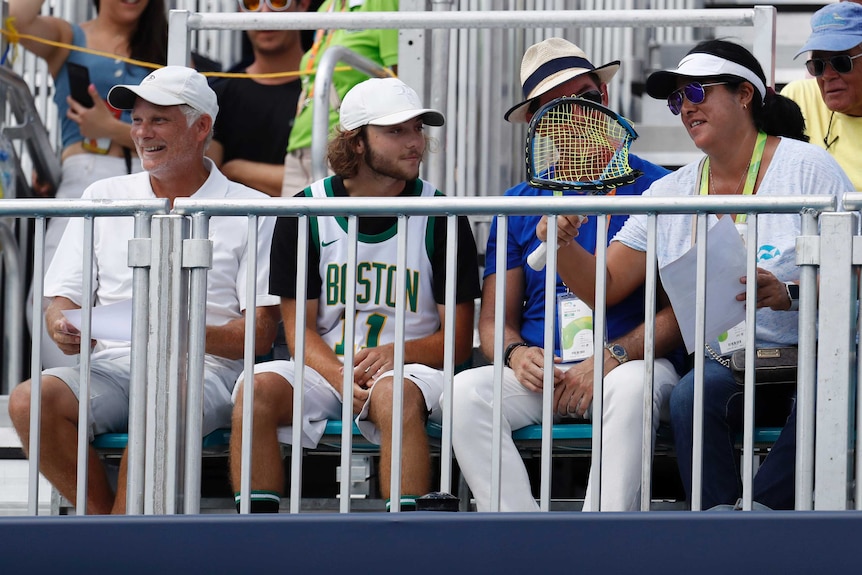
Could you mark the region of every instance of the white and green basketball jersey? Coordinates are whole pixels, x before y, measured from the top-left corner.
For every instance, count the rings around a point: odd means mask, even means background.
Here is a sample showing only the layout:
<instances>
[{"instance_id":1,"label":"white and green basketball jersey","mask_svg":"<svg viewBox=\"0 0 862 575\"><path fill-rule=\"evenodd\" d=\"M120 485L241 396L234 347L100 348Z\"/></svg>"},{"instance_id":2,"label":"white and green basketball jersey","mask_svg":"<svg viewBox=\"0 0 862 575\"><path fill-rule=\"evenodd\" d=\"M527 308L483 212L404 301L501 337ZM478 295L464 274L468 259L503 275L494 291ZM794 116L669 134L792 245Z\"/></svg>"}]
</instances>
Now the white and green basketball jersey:
<instances>
[{"instance_id":1,"label":"white and green basketball jersey","mask_svg":"<svg viewBox=\"0 0 862 575\"><path fill-rule=\"evenodd\" d=\"M357 251L356 297L355 348L370 347L392 343L395 336L396 269L397 255L397 224L393 224L388 230L375 235L359 233ZM311 241L317 244L320 254L319 272L322 282L318 306L317 328L322 337L339 356L343 356L345 341L345 322L346 266L348 245L347 218L322 216L311 219ZM408 221L407 286L405 329L405 340L418 339L435 333L440 327L439 316L432 289L432 266L430 254L433 249L433 228L427 216L411 216ZM319 198L333 197L331 177L312 184L305 192ZM437 190L429 183L417 179L413 195L432 198Z\"/></svg>"}]
</instances>

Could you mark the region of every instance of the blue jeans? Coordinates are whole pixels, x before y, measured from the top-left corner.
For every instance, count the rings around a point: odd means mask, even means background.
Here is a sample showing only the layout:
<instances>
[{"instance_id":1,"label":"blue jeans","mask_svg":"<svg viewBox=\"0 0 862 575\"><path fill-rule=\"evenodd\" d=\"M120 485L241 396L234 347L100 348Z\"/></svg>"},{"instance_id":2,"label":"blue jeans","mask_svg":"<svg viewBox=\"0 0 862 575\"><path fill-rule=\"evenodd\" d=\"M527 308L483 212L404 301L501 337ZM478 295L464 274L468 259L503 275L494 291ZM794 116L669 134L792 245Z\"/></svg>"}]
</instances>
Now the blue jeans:
<instances>
[{"instance_id":1,"label":"blue jeans","mask_svg":"<svg viewBox=\"0 0 862 575\"><path fill-rule=\"evenodd\" d=\"M735 382L730 369L707 357L704 369L704 389L702 510L721 504L734 504L742 494L739 453L734 446L737 434L743 430L743 387ZM755 421L762 425L766 416L771 418L770 424L784 425L783 431L753 478L753 499L773 509L794 509L796 417L795 390L782 386L761 386L757 392ZM679 469L687 496L691 501L694 374L693 369L682 378L671 394L670 412Z\"/></svg>"}]
</instances>

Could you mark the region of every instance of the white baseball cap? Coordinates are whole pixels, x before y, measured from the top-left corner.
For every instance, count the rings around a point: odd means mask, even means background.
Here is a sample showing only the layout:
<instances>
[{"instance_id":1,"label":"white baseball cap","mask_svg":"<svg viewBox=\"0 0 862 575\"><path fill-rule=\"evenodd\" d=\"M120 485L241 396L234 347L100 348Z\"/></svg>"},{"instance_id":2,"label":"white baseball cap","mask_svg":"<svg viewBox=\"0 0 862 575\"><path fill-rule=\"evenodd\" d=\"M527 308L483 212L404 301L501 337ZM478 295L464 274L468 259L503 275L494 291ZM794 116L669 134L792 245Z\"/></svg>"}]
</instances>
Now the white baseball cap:
<instances>
[{"instance_id":1,"label":"white baseball cap","mask_svg":"<svg viewBox=\"0 0 862 575\"><path fill-rule=\"evenodd\" d=\"M186 104L199 111L210 116L214 122L219 109L215 92L211 89L205 77L192 68L180 66L167 66L156 70L144 78L139 85L116 85L108 92L108 102L115 108L122 110L133 109L137 97L156 105L165 106Z\"/></svg>"},{"instance_id":2,"label":"white baseball cap","mask_svg":"<svg viewBox=\"0 0 862 575\"><path fill-rule=\"evenodd\" d=\"M351 130L367 125L384 126L395 125L422 115L423 123L432 126L441 126L445 123L443 113L433 109L423 108L419 96L413 89L397 78L372 78L354 86L344 97L340 109L340 125L345 130Z\"/></svg>"}]
</instances>

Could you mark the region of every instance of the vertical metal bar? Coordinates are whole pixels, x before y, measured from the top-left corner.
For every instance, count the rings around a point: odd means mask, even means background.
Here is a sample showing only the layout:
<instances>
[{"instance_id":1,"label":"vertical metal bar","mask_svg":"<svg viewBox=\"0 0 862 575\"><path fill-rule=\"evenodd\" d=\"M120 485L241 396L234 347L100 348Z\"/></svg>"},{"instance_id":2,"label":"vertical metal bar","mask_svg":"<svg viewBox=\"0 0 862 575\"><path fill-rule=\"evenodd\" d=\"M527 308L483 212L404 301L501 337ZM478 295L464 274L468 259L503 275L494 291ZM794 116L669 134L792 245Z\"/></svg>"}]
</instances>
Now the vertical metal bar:
<instances>
[{"instance_id":1,"label":"vertical metal bar","mask_svg":"<svg viewBox=\"0 0 862 575\"><path fill-rule=\"evenodd\" d=\"M820 286L828 286L829 305L819 306L818 326L829 326L820 330L817 366L816 404L814 510L846 510L848 505L852 440L849 433L855 407L850 399L855 364L852 360L856 339L855 324L852 320L856 313L857 301L855 276L852 264L852 239L857 229L857 213L823 213L820 219L821 235Z\"/></svg>"},{"instance_id":2,"label":"vertical metal bar","mask_svg":"<svg viewBox=\"0 0 862 575\"><path fill-rule=\"evenodd\" d=\"M545 283L545 305L543 375L542 414L541 465L540 506L542 511L550 511L554 412L553 413L555 337L557 327L556 314L557 258L557 236L558 220L556 214L548 217L546 266Z\"/></svg>"},{"instance_id":3,"label":"vertical metal bar","mask_svg":"<svg viewBox=\"0 0 862 575\"><path fill-rule=\"evenodd\" d=\"M503 329L496 329L494 337L494 360L493 364L494 382L494 388L492 412L492 451L490 511L500 511L501 484L502 414L502 384L505 364L503 356L505 339ZM506 215L497 215L497 241L495 284L495 326L505 326L507 259L508 245L507 241L508 231L508 221Z\"/></svg>"},{"instance_id":4,"label":"vertical metal bar","mask_svg":"<svg viewBox=\"0 0 862 575\"><path fill-rule=\"evenodd\" d=\"M153 217L153 271L150 278L150 328L148 350L147 423L145 493L145 512L149 514L173 514L176 510L178 471L178 461L184 452L184 419L179 411L184 400L177 395L184 393L186 380L185 361L187 353L186 323L188 318L187 287L183 281L183 272L175 263L182 261L182 241L187 235L188 221L181 216L167 215Z\"/></svg>"},{"instance_id":5,"label":"vertical metal bar","mask_svg":"<svg viewBox=\"0 0 862 575\"><path fill-rule=\"evenodd\" d=\"M4 354L3 376L4 380L0 384L0 394L8 394L14 386L22 381L22 368L23 346L21 335L24 329L24 312L25 308L23 262L22 254L26 253L17 245L12 228L0 221L0 247L2 251L4 270L4 322L3 345Z\"/></svg>"},{"instance_id":6,"label":"vertical metal bar","mask_svg":"<svg viewBox=\"0 0 862 575\"><path fill-rule=\"evenodd\" d=\"M340 487L340 512L345 513L350 512L351 486L353 418L353 370L355 349L356 295L356 283L358 251L358 217L354 215L348 215L348 249L345 279L345 310L344 365L344 377L342 383L342 430L341 467L342 479Z\"/></svg>"},{"instance_id":7,"label":"vertical metal bar","mask_svg":"<svg viewBox=\"0 0 862 575\"><path fill-rule=\"evenodd\" d=\"M696 252L697 256L696 273L695 322L694 371L695 375L693 405L692 472L691 509L696 511L701 509L702 493L703 457L703 412L705 349L705 330L707 247L707 213L698 213L696 220Z\"/></svg>"},{"instance_id":8,"label":"vertical metal bar","mask_svg":"<svg viewBox=\"0 0 862 575\"><path fill-rule=\"evenodd\" d=\"M127 452L127 491L126 510L127 514L137 515L143 513L144 495L144 475L146 423L147 351L147 340L149 328L149 290L151 255L149 251L150 243L146 240L147 254L133 254L134 250L130 245L130 265L133 269L133 298L132 337L130 363L129 416ZM135 214L135 238L149 240L151 233L151 216L147 214Z\"/></svg>"},{"instance_id":9,"label":"vertical metal bar","mask_svg":"<svg viewBox=\"0 0 862 575\"><path fill-rule=\"evenodd\" d=\"M190 14L188 10L171 10L169 14L168 41L168 46L167 65L186 66L190 55L190 39L189 35L188 22Z\"/></svg>"},{"instance_id":10,"label":"vertical metal bar","mask_svg":"<svg viewBox=\"0 0 862 575\"><path fill-rule=\"evenodd\" d=\"M34 329L32 334L31 359L30 430L28 453L28 515L38 515L40 442L41 428L41 385L42 381L41 366L41 351L42 329ZM34 295L32 306L33 326L40 326L44 324L42 297L44 293L44 271L45 218L37 216L35 220L33 285Z\"/></svg>"},{"instance_id":11,"label":"vertical metal bar","mask_svg":"<svg viewBox=\"0 0 862 575\"><path fill-rule=\"evenodd\" d=\"M76 515L85 515L87 508L88 462L89 448L90 383L91 337L93 297L93 259L94 219L88 216L83 218L83 249L81 301L82 322L81 327L81 348L79 358L80 381L79 386L77 460Z\"/></svg>"},{"instance_id":12,"label":"vertical metal bar","mask_svg":"<svg viewBox=\"0 0 862 575\"><path fill-rule=\"evenodd\" d=\"M189 344L186 419L187 423L185 436L186 450L184 477L185 481L184 498L184 513L189 514L197 514L200 510L200 495L202 444L202 422L205 373L207 278L209 269L196 259L190 271L189 304ZM207 248L209 253L208 264L212 262L212 244L209 239L209 217L203 213L196 213L192 219L192 234L193 242L184 242L185 245L197 245L201 242L208 242ZM184 250L183 267L188 268L189 263ZM249 246L256 245L249 242Z\"/></svg>"},{"instance_id":13,"label":"vertical metal bar","mask_svg":"<svg viewBox=\"0 0 862 575\"><path fill-rule=\"evenodd\" d=\"M607 313L606 282L608 229L610 216L606 214L596 214L596 274L594 336L594 354L592 420L592 448L591 471L593 479L591 489L591 509L601 511L602 453L604 364L604 355L603 350L607 336L606 319Z\"/></svg>"},{"instance_id":14,"label":"vertical metal bar","mask_svg":"<svg viewBox=\"0 0 862 575\"><path fill-rule=\"evenodd\" d=\"M399 214L398 218L397 249L397 260L395 284L396 290L396 305L395 326L392 425L392 441L390 479L390 511L399 512L401 508L401 478L403 435L404 353L406 291L407 239L408 217Z\"/></svg>"},{"instance_id":15,"label":"vertical metal bar","mask_svg":"<svg viewBox=\"0 0 862 575\"><path fill-rule=\"evenodd\" d=\"M775 80L776 28L777 13L775 6L754 6L753 11L753 29L754 33L753 52L763 67L768 86L774 86Z\"/></svg>"},{"instance_id":16,"label":"vertical metal bar","mask_svg":"<svg viewBox=\"0 0 862 575\"><path fill-rule=\"evenodd\" d=\"M754 393L755 373L754 365L756 349L757 275L757 252L758 248L757 213L751 213L747 215L746 250L747 269L746 298L745 351L746 359L745 376L743 400L743 457L741 478L742 482L742 510L751 510L752 506L753 456L755 397Z\"/></svg>"},{"instance_id":17,"label":"vertical metal bar","mask_svg":"<svg viewBox=\"0 0 862 575\"><path fill-rule=\"evenodd\" d=\"M652 467L654 443L654 408L655 330L657 291L657 217L654 213L648 215L647 224L647 241L645 287L644 357L643 434L641 457L642 464L641 477L641 502L640 507L642 511L649 511L651 504Z\"/></svg>"},{"instance_id":18,"label":"vertical metal bar","mask_svg":"<svg viewBox=\"0 0 862 575\"><path fill-rule=\"evenodd\" d=\"M292 424L291 466L290 513L299 513L301 505L302 483L302 449L304 402L305 348L305 338L307 303L307 281L297 281L296 286L295 334L294 365L293 411ZM308 216L301 214L298 219L297 262L297 278L307 278L309 273L308 264ZM317 318L311 318L316 322Z\"/></svg>"},{"instance_id":19,"label":"vertical metal bar","mask_svg":"<svg viewBox=\"0 0 862 575\"><path fill-rule=\"evenodd\" d=\"M814 470L815 381L816 373L817 336L816 332L817 312L817 266L799 262L799 254L809 251L797 241L797 262L800 266L799 342L797 395L796 464L796 479L795 510L811 510L813 506ZM801 232L803 236L819 238L817 213L812 210L802 210ZM861 503L858 490L862 487L862 482L856 480L857 492L856 503L858 509ZM862 454L857 448L857 461ZM858 464L856 478L860 477Z\"/></svg>"},{"instance_id":20,"label":"vertical metal bar","mask_svg":"<svg viewBox=\"0 0 862 575\"><path fill-rule=\"evenodd\" d=\"M447 216L446 276L445 287L445 303L444 322L445 326L444 341L444 363L443 367L444 377L442 424L442 434L440 450L440 463L441 469L440 488L442 492L451 493L452 465L452 441L453 383L455 368L455 351L456 311L457 305L456 294L458 262L459 216L451 214Z\"/></svg>"},{"instance_id":21,"label":"vertical metal bar","mask_svg":"<svg viewBox=\"0 0 862 575\"><path fill-rule=\"evenodd\" d=\"M243 452L249 452L248 468L242 471L247 471L248 477L241 477L241 481L247 481L244 485L248 487L249 505L250 506L251 471L253 443L253 400L255 352L256 300L257 289L258 221L257 216L248 215L247 248L246 300L244 346L244 370L245 376L244 401L247 397L249 402L248 410L250 414L248 430L244 426L243 441ZM241 494L241 508L246 489ZM247 407L244 402L244 411Z\"/></svg>"}]
</instances>

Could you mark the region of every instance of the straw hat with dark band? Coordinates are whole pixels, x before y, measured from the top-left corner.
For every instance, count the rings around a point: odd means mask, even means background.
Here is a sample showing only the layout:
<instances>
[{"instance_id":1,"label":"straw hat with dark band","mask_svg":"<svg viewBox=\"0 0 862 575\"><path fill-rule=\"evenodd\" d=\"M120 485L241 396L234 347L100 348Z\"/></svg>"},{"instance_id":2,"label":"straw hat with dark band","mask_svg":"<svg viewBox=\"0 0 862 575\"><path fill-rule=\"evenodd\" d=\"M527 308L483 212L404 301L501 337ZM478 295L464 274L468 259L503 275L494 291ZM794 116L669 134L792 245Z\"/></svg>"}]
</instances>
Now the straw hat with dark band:
<instances>
[{"instance_id":1,"label":"straw hat with dark band","mask_svg":"<svg viewBox=\"0 0 862 575\"><path fill-rule=\"evenodd\" d=\"M530 47L524 54L521 65L520 76L525 100L508 110L504 116L507 121L515 123L526 122L526 114L531 102L552 89L578 76L591 73L596 74L602 83L609 83L619 68L620 62L615 61L596 68L579 47L561 38L549 38Z\"/></svg>"}]
</instances>

